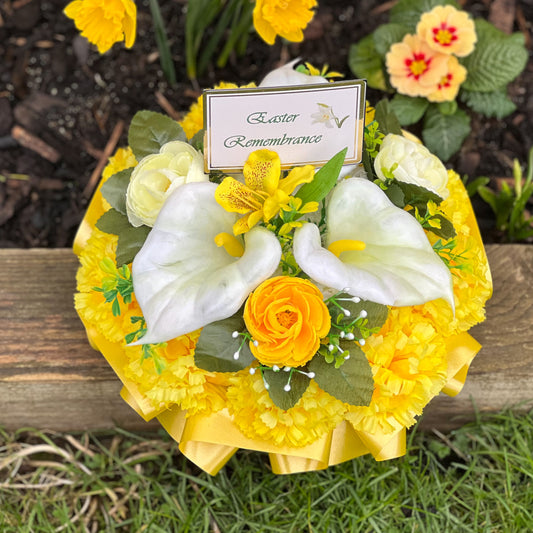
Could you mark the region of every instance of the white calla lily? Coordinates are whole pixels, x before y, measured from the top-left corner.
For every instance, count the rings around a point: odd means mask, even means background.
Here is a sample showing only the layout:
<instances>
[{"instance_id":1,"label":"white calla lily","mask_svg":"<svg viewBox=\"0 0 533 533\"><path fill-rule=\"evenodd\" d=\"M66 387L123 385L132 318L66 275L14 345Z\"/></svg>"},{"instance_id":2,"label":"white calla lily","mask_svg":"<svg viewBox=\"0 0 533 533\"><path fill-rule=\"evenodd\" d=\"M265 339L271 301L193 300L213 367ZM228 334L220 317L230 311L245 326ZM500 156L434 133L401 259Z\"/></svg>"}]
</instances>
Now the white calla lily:
<instances>
[{"instance_id":1,"label":"white calla lily","mask_svg":"<svg viewBox=\"0 0 533 533\"><path fill-rule=\"evenodd\" d=\"M294 257L304 272L317 282L340 291L344 290L354 296L386 305L399 306L418 305L437 298L444 298L454 308L453 292L451 274L443 262L433 250L420 224L408 213L392 204L383 191L373 183L363 178L350 178L337 185L332 194L328 206L326 249L322 245L318 226L310 223L297 230L294 237Z\"/></svg>"},{"instance_id":2,"label":"white calla lily","mask_svg":"<svg viewBox=\"0 0 533 533\"><path fill-rule=\"evenodd\" d=\"M222 234L239 247L233 236L232 227L238 216L224 210L215 200L216 183L188 183L177 189L166 201L145 243L136 256L132 268L135 294L145 318L147 330L146 334L137 344L163 342L195 330L212 322L229 317L236 313L251 292L263 281L272 275L278 266L281 258L281 247L275 235L264 228L254 228L245 235L242 257L236 257L229 254L224 246L218 246L215 242L215 236Z\"/></svg>"},{"instance_id":3,"label":"white calla lily","mask_svg":"<svg viewBox=\"0 0 533 533\"><path fill-rule=\"evenodd\" d=\"M268 73L259 85L259 87L289 86L328 83L327 79L321 76L315 75L309 75L298 71L294 69L294 65L300 60L296 59Z\"/></svg>"}]
</instances>

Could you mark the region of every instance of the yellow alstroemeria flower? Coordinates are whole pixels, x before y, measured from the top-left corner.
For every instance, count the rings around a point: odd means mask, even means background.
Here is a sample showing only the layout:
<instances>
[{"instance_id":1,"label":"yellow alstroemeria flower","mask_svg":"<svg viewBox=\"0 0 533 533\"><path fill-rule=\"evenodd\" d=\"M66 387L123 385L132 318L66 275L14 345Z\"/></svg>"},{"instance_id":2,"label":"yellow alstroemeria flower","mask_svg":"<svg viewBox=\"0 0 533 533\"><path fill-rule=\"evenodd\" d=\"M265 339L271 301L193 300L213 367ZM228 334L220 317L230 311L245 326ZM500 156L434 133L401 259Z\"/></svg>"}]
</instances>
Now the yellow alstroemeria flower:
<instances>
[{"instance_id":1,"label":"yellow alstroemeria flower","mask_svg":"<svg viewBox=\"0 0 533 533\"><path fill-rule=\"evenodd\" d=\"M81 31L81 35L97 46L101 55L111 48L115 42L124 41L127 48L133 46L136 35L136 4L131 0L75 0L66 6L64 12L66 16L74 20L76 27Z\"/></svg>"},{"instance_id":2,"label":"yellow alstroemeria flower","mask_svg":"<svg viewBox=\"0 0 533 533\"><path fill-rule=\"evenodd\" d=\"M235 235L243 234L256 225L261 219L266 223L279 213L282 207L288 205L291 198L290 195L298 185L311 182L314 177L314 167L310 165L293 168L285 178L281 179L281 162L277 153L266 149L252 152L245 163L243 170L245 185L232 177L226 177L218 187L215 194L215 199L226 211L238 213L245 215L234 224L233 229Z\"/></svg>"}]
</instances>

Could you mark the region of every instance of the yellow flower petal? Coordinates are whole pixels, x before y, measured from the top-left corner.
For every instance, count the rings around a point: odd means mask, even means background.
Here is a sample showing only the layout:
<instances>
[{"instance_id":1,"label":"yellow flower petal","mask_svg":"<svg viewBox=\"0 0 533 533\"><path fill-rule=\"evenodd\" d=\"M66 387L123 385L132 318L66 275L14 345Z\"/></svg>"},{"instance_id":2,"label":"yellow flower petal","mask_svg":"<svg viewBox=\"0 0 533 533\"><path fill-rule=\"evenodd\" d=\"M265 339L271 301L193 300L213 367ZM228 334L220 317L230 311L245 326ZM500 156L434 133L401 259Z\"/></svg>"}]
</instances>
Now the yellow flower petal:
<instances>
[{"instance_id":1,"label":"yellow flower petal","mask_svg":"<svg viewBox=\"0 0 533 533\"><path fill-rule=\"evenodd\" d=\"M433 49L446 54L453 54L459 57L463 57L468 55L474 50L474 46L477 40L474 23L467 12L458 10L450 5L443 6L439 5L430 11L422 15L416 29L417 35L429 45Z\"/></svg>"},{"instance_id":2,"label":"yellow flower petal","mask_svg":"<svg viewBox=\"0 0 533 533\"><path fill-rule=\"evenodd\" d=\"M247 186L254 190L266 191L269 195L274 193L278 187L279 180L281 173L281 162L277 153L269 150L257 150L250 154L244 166L243 172Z\"/></svg>"},{"instance_id":3,"label":"yellow flower petal","mask_svg":"<svg viewBox=\"0 0 533 533\"><path fill-rule=\"evenodd\" d=\"M263 208L263 218L266 223L273 218L279 211L282 205L287 205L290 199L288 195L281 190L276 190L274 195L266 199Z\"/></svg>"},{"instance_id":4,"label":"yellow flower petal","mask_svg":"<svg viewBox=\"0 0 533 533\"><path fill-rule=\"evenodd\" d=\"M294 42L299 42L303 40L303 31L314 15L312 8L317 5L317 0L257 0L253 13L253 20L255 29L264 40L269 44L274 44L277 35Z\"/></svg>"},{"instance_id":5,"label":"yellow flower petal","mask_svg":"<svg viewBox=\"0 0 533 533\"><path fill-rule=\"evenodd\" d=\"M126 46L130 47L134 44L136 28L136 4L131 0L109 0L105 2L98 0L74 0L63 10L66 16L73 19L77 28L82 31L81 35L97 46L100 53L105 53L115 42L124 41Z\"/></svg>"},{"instance_id":6,"label":"yellow flower petal","mask_svg":"<svg viewBox=\"0 0 533 533\"><path fill-rule=\"evenodd\" d=\"M250 188L235 179L227 176L217 188L215 194L216 201L225 209L230 212L245 214L252 210L260 210L262 206Z\"/></svg>"},{"instance_id":7,"label":"yellow flower petal","mask_svg":"<svg viewBox=\"0 0 533 533\"><path fill-rule=\"evenodd\" d=\"M302 184L311 182L313 180L315 167L311 165L306 165L302 167L296 167L292 169L289 173L286 178L281 179L279 183L279 188L283 190L285 193L290 194L294 191L297 186Z\"/></svg>"}]
</instances>

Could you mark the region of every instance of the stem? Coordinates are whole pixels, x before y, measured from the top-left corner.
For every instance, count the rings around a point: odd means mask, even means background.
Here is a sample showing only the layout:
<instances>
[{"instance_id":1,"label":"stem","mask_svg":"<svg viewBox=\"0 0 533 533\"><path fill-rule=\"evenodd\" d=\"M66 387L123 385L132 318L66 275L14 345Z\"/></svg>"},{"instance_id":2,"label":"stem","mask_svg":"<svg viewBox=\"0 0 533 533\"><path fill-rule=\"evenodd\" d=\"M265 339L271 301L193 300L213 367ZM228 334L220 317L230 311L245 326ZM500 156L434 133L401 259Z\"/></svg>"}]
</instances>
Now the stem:
<instances>
[{"instance_id":1,"label":"stem","mask_svg":"<svg viewBox=\"0 0 533 533\"><path fill-rule=\"evenodd\" d=\"M174 85L176 82L176 75L169 44L159 5L158 0L150 0L150 8L154 25L157 45L160 53L160 63L165 76L170 84Z\"/></svg>"}]
</instances>

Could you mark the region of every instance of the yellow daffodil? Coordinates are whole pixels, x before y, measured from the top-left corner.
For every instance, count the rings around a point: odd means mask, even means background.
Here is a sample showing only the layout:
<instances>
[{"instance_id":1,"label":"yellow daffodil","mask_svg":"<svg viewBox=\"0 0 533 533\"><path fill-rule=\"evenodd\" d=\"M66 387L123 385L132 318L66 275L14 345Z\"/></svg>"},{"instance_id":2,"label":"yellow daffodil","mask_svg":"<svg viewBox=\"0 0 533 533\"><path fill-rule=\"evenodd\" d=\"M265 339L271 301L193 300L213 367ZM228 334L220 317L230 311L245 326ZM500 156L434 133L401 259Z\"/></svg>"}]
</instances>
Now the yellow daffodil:
<instances>
[{"instance_id":1,"label":"yellow daffodil","mask_svg":"<svg viewBox=\"0 0 533 533\"><path fill-rule=\"evenodd\" d=\"M298 185L312 181L314 174L314 167L310 165L293 168L285 178L281 179L281 162L277 153L269 150L259 150L251 153L246 162L243 170L245 185L232 177L226 177L218 187L215 194L216 201L227 211L245 215L233 225L233 231L236 236L251 230L261 219L266 223L279 213L281 208L288 205L291 199L290 195Z\"/></svg>"},{"instance_id":2,"label":"yellow daffodil","mask_svg":"<svg viewBox=\"0 0 533 533\"><path fill-rule=\"evenodd\" d=\"M400 93L409 96L417 96L426 97L435 90L436 86L447 72L449 56L434 50L424 41L417 36L408 34L404 37L403 41L392 45L386 56L386 65L390 78L391 85Z\"/></svg>"},{"instance_id":3,"label":"yellow daffodil","mask_svg":"<svg viewBox=\"0 0 533 533\"><path fill-rule=\"evenodd\" d=\"M134 291L146 321L147 333L138 344L164 342L195 330L215 321L230 317L237 312L248 296L259 284L271 276L278 267L281 257L281 248L276 236L264 227L253 228L244 238L231 235L236 215L225 210L216 202L214 196L217 186L209 181L183 184L167 199L145 243L134 259L132 269Z\"/></svg>"},{"instance_id":4,"label":"yellow daffodil","mask_svg":"<svg viewBox=\"0 0 533 533\"><path fill-rule=\"evenodd\" d=\"M448 54L453 54L459 57L463 57L468 55L474 50L474 46L477 40L474 23L467 12L455 9L452 5L443 6L439 5L429 12L422 15L416 29L417 35L429 45L433 49L440 52Z\"/></svg>"},{"instance_id":5,"label":"yellow daffodil","mask_svg":"<svg viewBox=\"0 0 533 533\"><path fill-rule=\"evenodd\" d=\"M290 41L299 42L303 41L303 31L314 15L312 8L317 5L317 0L257 0L253 13L253 21L255 29L264 41L271 45L274 44L277 35Z\"/></svg>"},{"instance_id":6,"label":"yellow daffodil","mask_svg":"<svg viewBox=\"0 0 533 533\"><path fill-rule=\"evenodd\" d=\"M81 31L81 35L97 46L101 55L111 48L114 42L125 41L125 45L128 49L134 44L136 33L136 4L131 0L75 0L66 6L64 12L66 16L74 20L76 27Z\"/></svg>"}]
</instances>

